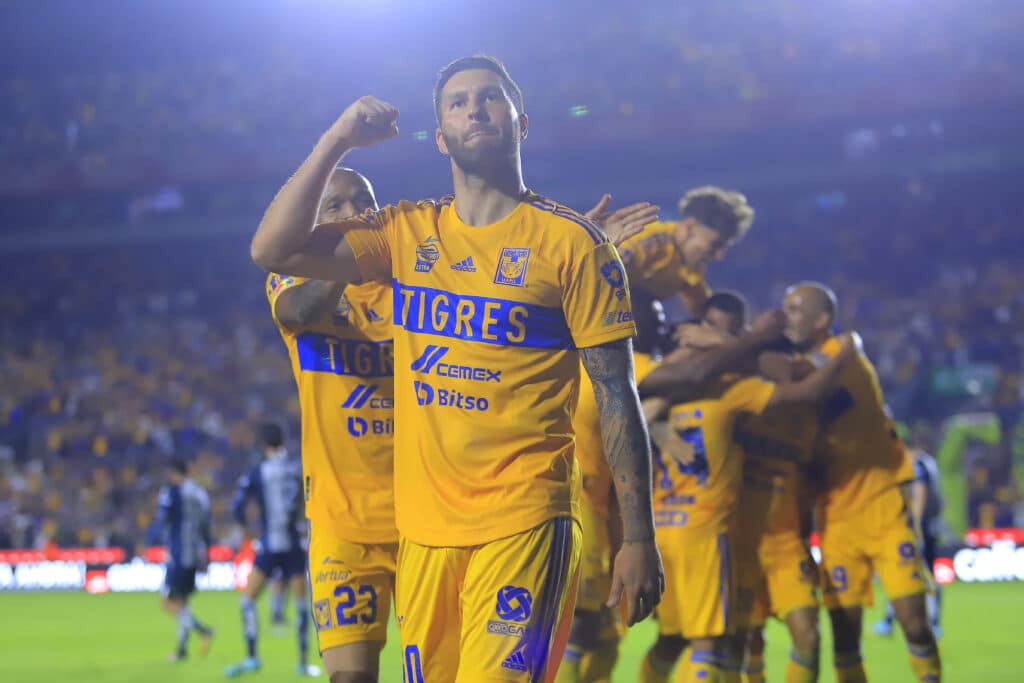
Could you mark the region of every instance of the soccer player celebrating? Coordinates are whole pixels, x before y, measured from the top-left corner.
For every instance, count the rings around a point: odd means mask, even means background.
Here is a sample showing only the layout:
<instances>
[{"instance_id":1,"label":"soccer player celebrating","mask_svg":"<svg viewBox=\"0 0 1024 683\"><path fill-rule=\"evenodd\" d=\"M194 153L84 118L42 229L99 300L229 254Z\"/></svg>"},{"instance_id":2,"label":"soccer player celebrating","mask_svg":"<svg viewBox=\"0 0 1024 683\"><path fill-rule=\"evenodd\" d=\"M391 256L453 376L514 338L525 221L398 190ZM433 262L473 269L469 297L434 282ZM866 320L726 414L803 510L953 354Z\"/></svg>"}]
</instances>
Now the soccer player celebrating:
<instances>
[{"instance_id":1,"label":"soccer player celebrating","mask_svg":"<svg viewBox=\"0 0 1024 683\"><path fill-rule=\"evenodd\" d=\"M918 536L921 553L926 566L930 570L934 567L937 554L939 528L945 503L940 484L938 467L934 458L925 450L929 437L926 425L916 426L910 433L901 422L897 427L911 455L914 468L914 478L909 487L910 506ZM940 622L941 587L936 584L927 599L932 629L938 639L941 635ZM892 635L895 613L889 601L884 618L874 626L875 633L887 637Z\"/></svg>"},{"instance_id":2,"label":"soccer player celebrating","mask_svg":"<svg viewBox=\"0 0 1024 683\"><path fill-rule=\"evenodd\" d=\"M582 533L580 587L566 654L559 669L556 683L608 683L617 660L620 634L617 616L606 605L612 578L611 566L620 521L614 508L612 474L604 454L599 412L587 374L582 373L580 397L573 418L573 426L576 433L576 454L582 474L582 488L580 500L582 515ZM658 330L662 322L656 309L657 303L645 293L639 292L632 297L633 317L639 333L633 342L635 370L638 382L660 362L662 344ZM609 235L614 231L614 226L609 226Z\"/></svg>"},{"instance_id":3,"label":"soccer player celebrating","mask_svg":"<svg viewBox=\"0 0 1024 683\"><path fill-rule=\"evenodd\" d=\"M735 648L733 615L735 596L735 526L734 505L742 478L743 452L733 438L736 422L743 413L756 415L785 404L815 401L824 395L857 345L849 336L841 342L842 351L834 359L797 383L778 385L755 376L732 373L718 375L696 387L677 383L686 374L683 367L703 352L684 344L640 384L643 395L659 395L670 409L668 437L656 467L655 516L659 543L666 565L666 593L658 610L659 634L682 642L680 636L690 642L691 652L677 677L678 681L739 681L742 651ZM657 648L651 648L639 678L645 682L666 681L672 665ZM767 333L766 318L755 325L754 335Z\"/></svg>"},{"instance_id":4,"label":"soccer player celebrating","mask_svg":"<svg viewBox=\"0 0 1024 683\"><path fill-rule=\"evenodd\" d=\"M836 674L839 683L855 683L866 680L860 653L863 606L870 600L872 575L878 574L908 641L911 666L918 681L937 682L942 676L937 644L926 614L927 572L922 563L901 484L914 476L887 412L875 370L863 352L857 354L854 361L845 366L835 390L826 398L822 410L822 454L823 480L815 520L821 535L823 595L833 626ZM786 338L815 364L825 363L839 352L841 344L831 331L836 313L836 297L828 288L815 282L793 285L785 295Z\"/></svg>"},{"instance_id":5,"label":"soccer player celebrating","mask_svg":"<svg viewBox=\"0 0 1024 683\"><path fill-rule=\"evenodd\" d=\"M623 522L623 545L615 560L610 602L625 596L631 624L649 614L660 599L663 577L653 533L648 442L634 383L630 338L634 332L625 273L616 252L596 222L524 188L519 149L529 129L521 92L499 61L483 56L456 60L442 71L435 88L436 143L451 160L455 198L391 206L328 229L315 230L317 201L336 161L354 147L369 146L397 135L397 109L374 98L364 96L345 111L270 206L251 244L253 259L271 270L344 282L376 281L393 283L395 320L395 503L400 540L396 600L407 681L552 680L564 651L578 576L580 534L571 414L578 390L581 359L593 383Z\"/></svg>"},{"instance_id":6,"label":"soccer player celebrating","mask_svg":"<svg viewBox=\"0 0 1024 683\"><path fill-rule=\"evenodd\" d=\"M319 676L319 669L307 665L309 611L306 599L306 551L303 547L300 529L304 515L301 462L290 458L284 443L284 432L278 424L266 423L259 430L264 449L264 461L240 478L232 506L233 515L238 523L247 528L246 509L248 501L257 503L261 525L261 534L257 542L258 551L241 602L242 620L248 656L241 663L229 666L225 672L230 677L259 670L261 663L257 653L258 625L256 602L276 570L291 590L296 608L299 652L299 675Z\"/></svg>"},{"instance_id":7,"label":"soccer player celebrating","mask_svg":"<svg viewBox=\"0 0 1024 683\"><path fill-rule=\"evenodd\" d=\"M176 651L169 657L171 662L186 660L188 637L193 630L200 635L200 651L203 656L209 649L214 631L198 620L192 613L187 601L196 588L196 573L206 569L210 542L211 508L207 492L188 476L188 463L183 459L174 459L168 465L168 483L159 494L158 511L147 538L148 546L162 542L167 551L165 581L162 593L162 607L178 620L178 642Z\"/></svg>"},{"instance_id":8,"label":"soccer player celebrating","mask_svg":"<svg viewBox=\"0 0 1024 683\"><path fill-rule=\"evenodd\" d=\"M735 652L745 651L743 666L744 683L757 683L764 680L764 650L763 627L769 613L773 613L789 627L793 645L785 679L792 683L817 681L819 648L818 611L819 605L817 567L809 549L808 498L804 473L812 459L818 432L817 406L809 403L793 403L768 409L760 415L744 414L738 419L731 438L745 453L741 491L735 509L737 557L736 632L732 647ZM705 304L703 323L728 338L738 335L745 326L747 305L741 296L728 292L716 292ZM758 365L761 376L783 385L805 376L813 367L774 350L760 353Z\"/></svg>"},{"instance_id":9,"label":"soccer player celebrating","mask_svg":"<svg viewBox=\"0 0 1024 683\"><path fill-rule=\"evenodd\" d=\"M306 515L310 522L309 562L312 602L320 652L332 683L372 683L378 679L380 652L385 643L394 585L398 535L394 520L393 465L393 364L391 287L373 282L355 285L270 274L266 284L271 311L288 351L299 392ZM364 176L346 167L334 168L317 203L319 221L330 224L378 207L372 186Z\"/></svg>"},{"instance_id":10,"label":"soccer player celebrating","mask_svg":"<svg viewBox=\"0 0 1024 683\"><path fill-rule=\"evenodd\" d=\"M744 236L752 225L754 213L743 194L712 186L705 186L688 191L679 201L680 220L676 222L660 222L649 225L641 232L623 243L620 250L632 288L645 290L671 308L675 301L681 300L690 316L697 316L710 292L705 280L705 270L711 262L721 260L729 248ZM679 317L677 312L668 310L670 320Z\"/></svg>"}]
</instances>

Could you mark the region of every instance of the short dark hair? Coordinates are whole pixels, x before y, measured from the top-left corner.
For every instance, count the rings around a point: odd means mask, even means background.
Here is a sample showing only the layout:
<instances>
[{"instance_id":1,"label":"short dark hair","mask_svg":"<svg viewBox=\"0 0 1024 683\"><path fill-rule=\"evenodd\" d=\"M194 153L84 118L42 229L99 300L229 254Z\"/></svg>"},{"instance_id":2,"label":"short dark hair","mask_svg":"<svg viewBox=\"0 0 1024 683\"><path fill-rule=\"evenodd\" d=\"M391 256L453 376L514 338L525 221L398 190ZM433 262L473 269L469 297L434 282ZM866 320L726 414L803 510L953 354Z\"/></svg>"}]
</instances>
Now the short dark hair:
<instances>
[{"instance_id":1,"label":"short dark hair","mask_svg":"<svg viewBox=\"0 0 1024 683\"><path fill-rule=\"evenodd\" d=\"M272 422L265 422L259 426L259 435L260 439L267 447L278 448L284 444L284 430L278 423Z\"/></svg>"},{"instance_id":2,"label":"short dark hair","mask_svg":"<svg viewBox=\"0 0 1024 683\"><path fill-rule=\"evenodd\" d=\"M702 308L702 318L710 309L715 309L730 315L738 316L741 325L745 325L747 321L749 306L744 296L738 292L727 290L721 290L714 293L706 300Z\"/></svg>"},{"instance_id":3,"label":"short dark hair","mask_svg":"<svg viewBox=\"0 0 1024 683\"><path fill-rule=\"evenodd\" d=\"M188 461L183 457L174 457L168 462L167 467L171 470L183 475L187 475L188 471Z\"/></svg>"},{"instance_id":4,"label":"short dark hair","mask_svg":"<svg viewBox=\"0 0 1024 683\"><path fill-rule=\"evenodd\" d=\"M667 336L660 304L650 293L642 288L631 289L631 300L633 319L637 329L637 335L633 341L633 347L635 352L653 355L670 347L670 341Z\"/></svg>"},{"instance_id":5,"label":"short dark hair","mask_svg":"<svg viewBox=\"0 0 1024 683\"><path fill-rule=\"evenodd\" d=\"M500 76L510 98L518 113L524 113L524 102L521 89L511 77L503 63L496 58L485 55L475 55L457 59L446 66L440 71L433 92L433 100L436 119L439 125L441 120L441 92L448 81L456 74L463 71L477 69L483 69L488 70Z\"/></svg>"},{"instance_id":6,"label":"short dark hair","mask_svg":"<svg viewBox=\"0 0 1024 683\"><path fill-rule=\"evenodd\" d=\"M689 191L680 199L678 207L682 219L691 218L723 235L729 240L741 239L751 226L754 218L754 211L747 202L746 197L741 193L727 190L714 186L704 186Z\"/></svg>"}]
</instances>

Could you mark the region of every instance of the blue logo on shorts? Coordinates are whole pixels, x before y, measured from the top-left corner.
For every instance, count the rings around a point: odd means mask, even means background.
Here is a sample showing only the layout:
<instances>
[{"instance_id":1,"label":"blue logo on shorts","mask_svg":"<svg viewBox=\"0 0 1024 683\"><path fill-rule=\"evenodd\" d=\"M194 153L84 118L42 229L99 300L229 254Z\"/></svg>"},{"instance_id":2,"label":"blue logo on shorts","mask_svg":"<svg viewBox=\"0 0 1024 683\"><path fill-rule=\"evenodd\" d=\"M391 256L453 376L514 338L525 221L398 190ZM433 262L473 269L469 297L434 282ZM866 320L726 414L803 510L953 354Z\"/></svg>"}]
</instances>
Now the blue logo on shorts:
<instances>
[{"instance_id":1,"label":"blue logo on shorts","mask_svg":"<svg viewBox=\"0 0 1024 683\"><path fill-rule=\"evenodd\" d=\"M501 619L522 622L528 620L532 613L532 595L526 588L506 585L497 592L496 614Z\"/></svg>"}]
</instances>

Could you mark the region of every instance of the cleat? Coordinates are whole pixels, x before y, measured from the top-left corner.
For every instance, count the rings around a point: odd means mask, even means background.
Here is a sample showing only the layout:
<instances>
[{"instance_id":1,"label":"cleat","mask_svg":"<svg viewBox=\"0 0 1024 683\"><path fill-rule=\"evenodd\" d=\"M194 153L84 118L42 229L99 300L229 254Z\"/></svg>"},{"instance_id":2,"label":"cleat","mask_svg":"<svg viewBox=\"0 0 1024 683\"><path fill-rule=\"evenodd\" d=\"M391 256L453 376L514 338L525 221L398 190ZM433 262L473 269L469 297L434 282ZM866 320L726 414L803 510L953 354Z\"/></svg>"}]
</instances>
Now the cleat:
<instances>
[{"instance_id":1,"label":"cleat","mask_svg":"<svg viewBox=\"0 0 1024 683\"><path fill-rule=\"evenodd\" d=\"M176 652L172 652L168 657L168 662L173 664L174 663L179 663L185 661L187 658L187 656L183 654Z\"/></svg>"},{"instance_id":2,"label":"cleat","mask_svg":"<svg viewBox=\"0 0 1024 683\"><path fill-rule=\"evenodd\" d=\"M250 673L258 671L261 667L261 661L257 658L247 658L241 662L227 667L224 674L228 677L236 677L246 673Z\"/></svg>"},{"instance_id":3,"label":"cleat","mask_svg":"<svg viewBox=\"0 0 1024 683\"><path fill-rule=\"evenodd\" d=\"M297 672L299 676L310 677L318 677L321 673L321 669L314 665L304 665L300 664L297 668Z\"/></svg>"},{"instance_id":4,"label":"cleat","mask_svg":"<svg viewBox=\"0 0 1024 683\"><path fill-rule=\"evenodd\" d=\"M873 630L877 635L885 637L891 637L893 634L893 623L883 620L874 625Z\"/></svg>"}]
</instances>

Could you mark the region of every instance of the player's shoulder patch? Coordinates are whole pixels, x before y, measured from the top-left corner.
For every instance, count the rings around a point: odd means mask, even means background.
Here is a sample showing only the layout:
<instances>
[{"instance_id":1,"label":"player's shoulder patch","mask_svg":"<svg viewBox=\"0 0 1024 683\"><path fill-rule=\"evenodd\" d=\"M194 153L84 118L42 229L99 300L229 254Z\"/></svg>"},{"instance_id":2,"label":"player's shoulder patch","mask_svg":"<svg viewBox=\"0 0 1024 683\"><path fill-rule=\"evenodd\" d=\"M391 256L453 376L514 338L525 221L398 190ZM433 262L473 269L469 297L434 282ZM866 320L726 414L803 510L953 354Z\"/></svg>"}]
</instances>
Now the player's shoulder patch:
<instances>
[{"instance_id":1,"label":"player's shoulder patch","mask_svg":"<svg viewBox=\"0 0 1024 683\"><path fill-rule=\"evenodd\" d=\"M568 224L572 224L582 229L589 239L596 245L610 242L602 227L599 223L583 215L569 207L544 197L532 193L527 196L526 201L534 208L563 220Z\"/></svg>"},{"instance_id":2,"label":"player's shoulder patch","mask_svg":"<svg viewBox=\"0 0 1024 683\"><path fill-rule=\"evenodd\" d=\"M273 296L293 285L297 282L296 278L275 273L270 273L267 278L266 283L266 287L268 296Z\"/></svg>"}]
</instances>

